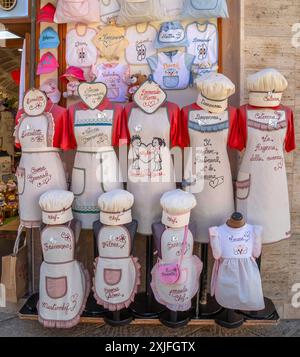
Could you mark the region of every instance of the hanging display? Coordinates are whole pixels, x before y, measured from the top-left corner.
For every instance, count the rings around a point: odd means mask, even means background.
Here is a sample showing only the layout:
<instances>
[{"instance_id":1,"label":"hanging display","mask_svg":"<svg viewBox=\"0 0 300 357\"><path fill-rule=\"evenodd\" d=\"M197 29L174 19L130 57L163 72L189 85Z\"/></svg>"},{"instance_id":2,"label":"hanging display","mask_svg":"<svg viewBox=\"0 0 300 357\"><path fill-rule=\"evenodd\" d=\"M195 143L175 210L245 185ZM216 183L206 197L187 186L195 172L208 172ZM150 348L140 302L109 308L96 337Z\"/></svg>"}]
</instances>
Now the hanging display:
<instances>
[{"instance_id":1,"label":"hanging display","mask_svg":"<svg viewBox=\"0 0 300 357\"><path fill-rule=\"evenodd\" d=\"M59 66L59 64L56 58L51 52L46 52L41 58L39 64L38 62L37 71L37 75L47 74L55 72Z\"/></svg>"},{"instance_id":2,"label":"hanging display","mask_svg":"<svg viewBox=\"0 0 300 357\"><path fill-rule=\"evenodd\" d=\"M117 20L117 24L123 26L129 26L134 24L155 21L160 21L160 13L161 9L160 5L160 1L154 0L124 0L120 2L121 9Z\"/></svg>"},{"instance_id":3,"label":"hanging display","mask_svg":"<svg viewBox=\"0 0 300 357\"><path fill-rule=\"evenodd\" d=\"M79 262L75 260L75 248L80 232L80 224L73 217L71 208L74 197L73 193L61 190L50 190L42 195L39 202L42 212L44 227L41 233L41 243L44 260L40 269L40 281L38 309L39 321L44 327L53 328L70 328L76 325L80 322L80 316L84 310L85 306L90 290L90 278L88 273Z\"/></svg>"},{"instance_id":4,"label":"hanging display","mask_svg":"<svg viewBox=\"0 0 300 357\"><path fill-rule=\"evenodd\" d=\"M15 138L16 146L22 148L22 157L17 172L19 201L20 209L20 218L21 224L28 228L35 227L39 227L41 222L41 212L38 203L39 197L45 192L50 189L67 189L65 171L59 153L60 149L65 150L73 149L73 144L70 138L67 110L55 104L48 100L43 92L34 89L25 94L23 106L24 110L19 111L17 117L17 125L15 131Z\"/></svg>"},{"instance_id":5,"label":"hanging display","mask_svg":"<svg viewBox=\"0 0 300 357\"><path fill-rule=\"evenodd\" d=\"M183 8L185 0L160 0L161 6L163 6L163 13L162 18L166 20L170 20L177 19L181 18Z\"/></svg>"},{"instance_id":6,"label":"hanging display","mask_svg":"<svg viewBox=\"0 0 300 357\"><path fill-rule=\"evenodd\" d=\"M226 0L185 0L182 18L193 18L197 19L202 18L209 18L218 17L227 18L229 17L228 13L227 2Z\"/></svg>"},{"instance_id":7,"label":"hanging display","mask_svg":"<svg viewBox=\"0 0 300 357\"><path fill-rule=\"evenodd\" d=\"M64 98L73 97L77 97L79 96L78 92L78 88L81 82L85 81L84 71L80 68L72 66L69 66L66 71L61 77L66 83L67 81L67 91L63 93Z\"/></svg>"},{"instance_id":8,"label":"hanging display","mask_svg":"<svg viewBox=\"0 0 300 357\"><path fill-rule=\"evenodd\" d=\"M39 89L44 92L49 99L55 104L58 104L61 98L61 93L59 90L55 79L49 79L42 83L42 84Z\"/></svg>"},{"instance_id":9,"label":"hanging display","mask_svg":"<svg viewBox=\"0 0 300 357\"><path fill-rule=\"evenodd\" d=\"M57 32L51 27L47 27L41 34L40 36L39 43L39 48L40 50L45 49L53 49L58 47L60 43L59 37Z\"/></svg>"},{"instance_id":10,"label":"hanging display","mask_svg":"<svg viewBox=\"0 0 300 357\"><path fill-rule=\"evenodd\" d=\"M182 109L182 119L184 124L187 128L190 139L190 147L187 158L185 169L185 189L194 193L197 200L197 205L192 212L192 218L197 224L197 232L194 238L197 242L209 243L208 228L214 224L221 225L234 209L234 199L232 179L227 147L231 146L236 134L232 131L237 125L237 110L232 107L228 107L228 98L235 93L235 86L228 78L221 74L212 73L201 80L197 81L197 85L199 92L199 97L196 103L190 105ZM202 203L207 201L207 205Z\"/></svg>"},{"instance_id":11,"label":"hanging display","mask_svg":"<svg viewBox=\"0 0 300 357\"><path fill-rule=\"evenodd\" d=\"M47 3L46 5L38 10L37 17L37 23L53 23L54 21L54 16L56 11L56 7L51 3Z\"/></svg>"},{"instance_id":12,"label":"hanging display","mask_svg":"<svg viewBox=\"0 0 300 357\"><path fill-rule=\"evenodd\" d=\"M99 0L100 12L100 22L104 24L115 23L119 14L120 10L120 7L119 0Z\"/></svg>"},{"instance_id":13,"label":"hanging display","mask_svg":"<svg viewBox=\"0 0 300 357\"><path fill-rule=\"evenodd\" d=\"M290 213L287 180L284 155L284 151L289 152L295 149L295 139L293 113L291 109L280 104L282 95L288 85L286 80L281 73L274 69L265 69L248 77L247 83L249 93L249 104L240 107L239 124L239 134L234 145L237 149L245 151L238 175L236 186L236 200L237 208L247 219L250 224L256 223L263 227L263 243L273 243L291 237Z\"/></svg>"},{"instance_id":14,"label":"hanging display","mask_svg":"<svg viewBox=\"0 0 300 357\"><path fill-rule=\"evenodd\" d=\"M131 211L134 201L133 195L126 191L122 190L113 190L104 194L99 198L100 220L94 223L94 232L97 239L97 244L99 256L95 262L95 274L93 288L96 302L111 311L119 311L128 307L133 302L140 283L140 266L137 258L132 256L137 225L137 221L132 221Z\"/></svg>"},{"instance_id":15,"label":"hanging display","mask_svg":"<svg viewBox=\"0 0 300 357\"><path fill-rule=\"evenodd\" d=\"M87 23L99 22L100 16L99 0L57 0L57 6L54 19L55 22L60 24L67 23L72 23L76 22Z\"/></svg>"},{"instance_id":16,"label":"hanging display","mask_svg":"<svg viewBox=\"0 0 300 357\"><path fill-rule=\"evenodd\" d=\"M172 22L166 22L161 25L160 29L156 38L155 45L156 49L179 47L187 47L189 43L186 37L186 33L184 28L180 22L176 21Z\"/></svg>"}]
</instances>

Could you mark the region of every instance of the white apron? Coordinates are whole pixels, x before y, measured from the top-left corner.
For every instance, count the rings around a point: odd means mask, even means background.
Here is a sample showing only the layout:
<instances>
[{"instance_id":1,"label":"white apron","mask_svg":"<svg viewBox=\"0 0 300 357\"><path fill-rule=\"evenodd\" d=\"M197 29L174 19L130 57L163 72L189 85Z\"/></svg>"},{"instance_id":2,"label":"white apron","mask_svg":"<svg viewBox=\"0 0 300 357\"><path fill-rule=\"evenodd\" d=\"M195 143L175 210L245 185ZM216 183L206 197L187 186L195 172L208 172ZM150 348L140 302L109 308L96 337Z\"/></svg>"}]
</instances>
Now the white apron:
<instances>
[{"instance_id":1,"label":"white apron","mask_svg":"<svg viewBox=\"0 0 300 357\"><path fill-rule=\"evenodd\" d=\"M230 164L227 150L227 146L229 123L229 113L227 111L222 114L212 114L202 110L195 110L191 109L189 112L189 119L188 123L189 127L190 143L191 150L189 152L188 164L185 170L185 179L188 185L185 189L195 194L197 201L197 206L191 211L191 220L197 222L197 233L194 241L205 243L209 243L209 227L216 225L221 225L231 215L234 210L234 201L233 188ZM201 185L204 179L204 183L203 190Z\"/></svg>"},{"instance_id":2,"label":"white apron","mask_svg":"<svg viewBox=\"0 0 300 357\"><path fill-rule=\"evenodd\" d=\"M95 110L75 110L74 121L74 128L77 145L77 151L73 168L71 190L74 194L75 198L73 205L73 209L74 217L82 222L82 229L92 229L93 223L99 219L98 199L101 193L114 189L124 187L119 181L119 173L118 160L115 151L111 145L114 116L114 110L105 110L103 111Z\"/></svg>"},{"instance_id":3,"label":"white apron","mask_svg":"<svg viewBox=\"0 0 300 357\"><path fill-rule=\"evenodd\" d=\"M86 303L90 289L90 282L88 273L83 268L81 264L74 259L75 243L75 239L72 231L68 225L58 225L56 226L48 226L42 231L41 238L44 260L41 266L40 273L40 293L38 305L39 320L45 327L54 328L70 328L78 324Z\"/></svg>"},{"instance_id":4,"label":"white apron","mask_svg":"<svg viewBox=\"0 0 300 357\"><path fill-rule=\"evenodd\" d=\"M265 308L260 273L257 264L253 255L255 240L255 227L247 225L238 229L230 228L225 224L219 227L215 227L211 228L212 239L215 240L212 245L213 255L220 254L219 259L215 261L212 274L211 285L211 295L216 297L217 302L223 307L231 309L236 309L248 311L257 311Z\"/></svg>"},{"instance_id":5,"label":"white apron","mask_svg":"<svg viewBox=\"0 0 300 357\"><path fill-rule=\"evenodd\" d=\"M173 164L170 152L170 123L167 106L163 106L154 113L150 115L143 112L138 108L133 108L129 116L128 124L131 140L128 162L128 180L127 189L135 196L135 203L133 207L133 217L139 222L138 227L138 233L146 235L151 235L151 224L160 220L162 210L160 204L160 199L163 193L170 191L176 188Z\"/></svg>"},{"instance_id":6,"label":"white apron","mask_svg":"<svg viewBox=\"0 0 300 357\"><path fill-rule=\"evenodd\" d=\"M253 110L248 109L247 114L248 136L246 149L239 172L237 181L236 196L237 210L241 212L249 223L263 226L263 243L273 243L290 237L291 233L290 214L287 179L285 165L284 154L283 150L287 127L286 111L282 110L275 111L271 109L259 109Z\"/></svg>"},{"instance_id":7,"label":"white apron","mask_svg":"<svg viewBox=\"0 0 300 357\"><path fill-rule=\"evenodd\" d=\"M16 174L18 182L19 208L21 224L28 228L39 227L41 223L42 215L39 203L40 196L45 192L52 189L67 189L67 185L64 168L59 153L59 149L53 147L53 140L55 127L54 123L54 119L51 113L45 113L37 117L30 117L23 113L15 130L16 141L20 143L22 150L22 156Z\"/></svg>"},{"instance_id":8,"label":"white apron","mask_svg":"<svg viewBox=\"0 0 300 357\"><path fill-rule=\"evenodd\" d=\"M98 304L103 306L111 311L117 311L128 307L134 300L140 281L140 266L137 259L131 255L131 239L130 234L126 227L122 226L103 226L100 230L97 241L99 256L95 262L95 274L93 288L95 298Z\"/></svg>"},{"instance_id":9,"label":"white apron","mask_svg":"<svg viewBox=\"0 0 300 357\"><path fill-rule=\"evenodd\" d=\"M193 255L193 237L190 229L188 232L187 243L180 269L180 279L174 284L165 284L160 280L159 271L159 264L178 263L180 259L184 236L185 228L183 227L177 229L169 228L164 231L160 239L161 251L161 258L153 268L152 273L152 279L151 286L156 300L160 303L164 305L169 309L175 311L188 311L191 307L191 300L197 292L199 288L199 279L202 268L202 264L198 257Z\"/></svg>"}]
</instances>

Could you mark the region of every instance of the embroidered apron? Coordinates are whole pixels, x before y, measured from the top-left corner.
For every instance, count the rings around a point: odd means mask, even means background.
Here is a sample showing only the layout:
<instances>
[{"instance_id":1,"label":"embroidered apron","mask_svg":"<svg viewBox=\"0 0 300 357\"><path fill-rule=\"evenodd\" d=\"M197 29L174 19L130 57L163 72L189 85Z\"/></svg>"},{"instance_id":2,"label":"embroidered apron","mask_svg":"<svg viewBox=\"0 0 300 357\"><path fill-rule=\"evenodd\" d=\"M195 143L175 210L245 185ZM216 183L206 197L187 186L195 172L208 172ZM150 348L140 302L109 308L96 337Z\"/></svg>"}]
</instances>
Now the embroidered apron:
<instances>
[{"instance_id":1,"label":"embroidered apron","mask_svg":"<svg viewBox=\"0 0 300 357\"><path fill-rule=\"evenodd\" d=\"M186 190L195 194L197 201L197 206L191 211L191 220L197 222L197 233L194 241L205 243L209 243L209 227L216 225L221 225L231 215L234 210L234 201L233 188L230 164L227 149L227 145L229 122L229 114L227 111L222 114L212 114L202 110L195 110L191 109L189 112L189 133L191 142L190 147L189 156L185 170L185 178L187 185Z\"/></svg>"},{"instance_id":2,"label":"embroidered apron","mask_svg":"<svg viewBox=\"0 0 300 357\"><path fill-rule=\"evenodd\" d=\"M40 275L40 299L38 303L39 321L46 327L70 328L76 325L80 320L80 316L84 309L90 288L90 283L88 273L83 268L81 264L74 259L75 243L75 239L72 231L68 225L59 225L55 226L48 226L42 231L41 238L44 261L41 266Z\"/></svg>"},{"instance_id":3,"label":"embroidered apron","mask_svg":"<svg viewBox=\"0 0 300 357\"><path fill-rule=\"evenodd\" d=\"M271 109L262 109L252 110L248 109L247 112L248 136L246 149L238 175L236 191L236 196L237 210L241 212L249 223L263 226L263 243L272 243L291 237L290 213L287 180L283 149L287 127L286 111L282 110L275 111Z\"/></svg>"},{"instance_id":4,"label":"embroidered apron","mask_svg":"<svg viewBox=\"0 0 300 357\"><path fill-rule=\"evenodd\" d=\"M82 229L92 229L93 222L98 221L100 211L98 207L98 198L104 192L123 187L118 175L119 171L118 159L114 150L111 144L114 116L114 110L107 110L101 111L97 110L75 110L74 127L75 135L77 143L77 151L73 168L71 190L74 194L75 198L73 205L73 209L74 217L82 222Z\"/></svg>"},{"instance_id":5,"label":"embroidered apron","mask_svg":"<svg viewBox=\"0 0 300 357\"><path fill-rule=\"evenodd\" d=\"M131 256L131 239L130 234L126 227L122 226L103 226L100 230L97 241L99 256L95 262L95 275L93 287L95 298L99 304L112 311L121 310L128 307L134 300L140 281L140 266L137 259Z\"/></svg>"},{"instance_id":6,"label":"embroidered apron","mask_svg":"<svg viewBox=\"0 0 300 357\"><path fill-rule=\"evenodd\" d=\"M138 108L133 108L129 117L128 124L131 140L128 162L128 180L127 189L135 196L135 203L133 207L133 217L139 222L138 229L138 233L146 235L152 234L151 225L160 220L162 210L160 204L160 199L163 193L172 190L176 188L173 164L170 152L170 124L168 110L165 105L157 110L154 114L149 115L143 112Z\"/></svg>"},{"instance_id":7,"label":"embroidered apron","mask_svg":"<svg viewBox=\"0 0 300 357\"><path fill-rule=\"evenodd\" d=\"M161 249L161 258L153 268L152 273L152 279L151 286L156 299L160 303L164 305L169 309L175 311L185 311L190 309L192 299L199 289L199 279L202 268L202 264L198 257L193 255L193 236L189 229L188 233L186 249L184 253L182 263L180 267L180 276L178 281L174 284L165 284L161 282L159 274L159 265L162 264L175 263L179 262L184 238L185 227L177 229L169 228L164 231L160 239Z\"/></svg>"},{"instance_id":8,"label":"embroidered apron","mask_svg":"<svg viewBox=\"0 0 300 357\"><path fill-rule=\"evenodd\" d=\"M53 140L55 127L54 123L54 119L51 113L45 113L37 117L30 117L25 114L21 116L19 123L16 128L15 135L22 148L22 154L19 166L16 173L18 184L19 208L21 224L28 228L39 227L41 223L42 214L38 203L41 195L45 192L52 189L67 189L67 185L64 168L59 153L59 149L53 147Z\"/></svg>"}]
</instances>

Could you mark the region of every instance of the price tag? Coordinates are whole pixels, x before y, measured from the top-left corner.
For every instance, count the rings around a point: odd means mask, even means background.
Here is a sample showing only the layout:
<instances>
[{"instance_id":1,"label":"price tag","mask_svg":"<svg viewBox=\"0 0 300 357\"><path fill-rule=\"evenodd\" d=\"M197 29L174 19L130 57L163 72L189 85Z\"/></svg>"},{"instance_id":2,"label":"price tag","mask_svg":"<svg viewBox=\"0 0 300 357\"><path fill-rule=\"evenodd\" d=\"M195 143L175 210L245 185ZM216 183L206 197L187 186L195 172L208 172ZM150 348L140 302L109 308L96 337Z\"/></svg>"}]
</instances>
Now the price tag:
<instances>
[{"instance_id":1,"label":"price tag","mask_svg":"<svg viewBox=\"0 0 300 357\"><path fill-rule=\"evenodd\" d=\"M79 95L81 99L91 110L95 110L103 101L105 98L107 94L107 88L105 84L100 82L98 83L84 83L86 82L79 84L78 91Z\"/></svg>"},{"instance_id":2,"label":"price tag","mask_svg":"<svg viewBox=\"0 0 300 357\"><path fill-rule=\"evenodd\" d=\"M133 99L140 109L146 113L151 114L158 110L164 103L166 101L167 97L166 93L164 92L156 82L152 81L145 81L139 88L134 95Z\"/></svg>"},{"instance_id":3,"label":"price tag","mask_svg":"<svg viewBox=\"0 0 300 357\"><path fill-rule=\"evenodd\" d=\"M33 117L38 116L44 113L46 109L47 103L48 100L46 95L41 91L37 89L33 88L29 90L28 90L24 97L23 102L23 109L26 114Z\"/></svg>"}]
</instances>

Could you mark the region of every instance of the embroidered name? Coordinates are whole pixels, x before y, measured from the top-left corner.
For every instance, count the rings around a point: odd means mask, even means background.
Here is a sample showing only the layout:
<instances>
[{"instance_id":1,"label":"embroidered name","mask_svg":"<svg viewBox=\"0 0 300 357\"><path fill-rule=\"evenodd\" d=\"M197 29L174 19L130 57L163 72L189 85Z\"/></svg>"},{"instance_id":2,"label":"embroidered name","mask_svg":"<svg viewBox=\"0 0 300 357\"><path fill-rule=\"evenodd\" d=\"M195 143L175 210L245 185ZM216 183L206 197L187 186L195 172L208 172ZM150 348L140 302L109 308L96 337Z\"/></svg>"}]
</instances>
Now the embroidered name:
<instances>
[{"instance_id":1,"label":"embroidered name","mask_svg":"<svg viewBox=\"0 0 300 357\"><path fill-rule=\"evenodd\" d=\"M70 299L71 301L67 303L64 302L64 303L60 305L55 303L54 304L50 304L47 302L42 302L42 307L45 309L52 311L57 311L64 312L66 316L69 312L73 312L77 306L78 294L73 294Z\"/></svg>"}]
</instances>

